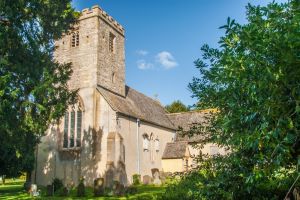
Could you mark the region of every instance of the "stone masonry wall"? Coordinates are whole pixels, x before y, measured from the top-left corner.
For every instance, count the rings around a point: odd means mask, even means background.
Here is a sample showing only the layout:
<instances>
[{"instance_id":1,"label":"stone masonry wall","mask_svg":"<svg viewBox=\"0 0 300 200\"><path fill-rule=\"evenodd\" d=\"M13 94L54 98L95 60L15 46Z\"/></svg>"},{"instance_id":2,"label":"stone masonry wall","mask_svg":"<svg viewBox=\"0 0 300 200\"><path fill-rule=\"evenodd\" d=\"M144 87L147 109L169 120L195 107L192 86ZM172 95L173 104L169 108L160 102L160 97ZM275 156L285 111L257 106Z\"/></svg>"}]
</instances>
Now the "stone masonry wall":
<instances>
[{"instance_id":1,"label":"stone masonry wall","mask_svg":"<svg viewBox=\"0 0 300 200\"><path fill-rule=\"evenodd\" d=\"M71 34L67 34L55 43L56 47L56 50L54 55L56 60L62 63L73 62L73 74L69 83L69 87L73 89L89 87L94 87L99 85L112 91L120 95L125 96L125 66L124 31L123 27L119 24L110 16L98 6L93 6L92 10L86 9L83 10L78 22L74 27L74 31L79 31L79 45L75 47L72 47L71 42L72 39ZM114 43L114 50L112 53L109 49L109 39L111 33L115 36Z\"/></svg>"}]
</instances>

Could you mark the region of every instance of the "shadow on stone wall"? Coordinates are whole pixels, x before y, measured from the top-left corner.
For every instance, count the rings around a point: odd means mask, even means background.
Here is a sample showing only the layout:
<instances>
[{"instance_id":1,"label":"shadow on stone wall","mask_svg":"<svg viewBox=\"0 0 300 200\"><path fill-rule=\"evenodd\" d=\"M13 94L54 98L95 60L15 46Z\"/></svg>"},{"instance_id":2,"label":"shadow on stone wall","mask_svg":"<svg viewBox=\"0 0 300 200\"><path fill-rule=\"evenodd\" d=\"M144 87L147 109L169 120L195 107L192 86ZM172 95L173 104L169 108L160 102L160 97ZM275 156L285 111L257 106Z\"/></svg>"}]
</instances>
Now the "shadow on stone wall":
<instances>
[{"instance_id":1,"label":"shadow on stone wall","mask_svg":"<svg viewBox=\"0 0 300 200\"><path fill-rule=\"evenodd\" d=\"M83 142L80 161L81 165L81 173L80 177L84 177L87 184L88 185L93 185L94 180L97 178L96 176L98 168L98 163L102 161L102 153L101 149L103 133L103 130L99 128L98 130L92 129L94 128L89 127L88 131L84 131Z\"/></svg>"},{"instance_id":2,"label":"shadow on stone wall","mask_svg":"<svg viewBox=\"0 0 300 200\"><path fill-rule=\"evenodd\" d=\"M121 184L126 186L128 183L126 171L125 164L121 162L119 162L116 167L115 167L113 163L107 163L107 169L104 175L105 187L110 188L112 188L114 183L114 181L118 181Z\"/></svg>"},{"instance_id":3,"label":"shadow on stone wall","mask_svg":"<svg viewBox=\"0 0 300 200\"><path fill-rule=\"evenodd\" d=\"M115 149L115 144L118 144L118 153L111 155L115 159L106 161L106 168L104 173L100 175L96 173L104 170L99 168L99 162L103 161L103 152L108 152L101 149L103 138L103 132L100 128L97 130L90 127L88 129L83 131L82 145L83 146L71 149L62 149L62 136L63 132L55 128L51 128L50 133L41 144L39 155L43 157L43 159L39 159L40 163L37 163L38 170L36 176L40 176L37 180L37 184L43 183L44 184L50 184L54 178L58 178L62 180L65 185L78 185L80 179L82 176L85 180L86 185L91 186L93 185L95 179L100 178L104 178L106 187L112 187L115 181L117 181L123 185L128 185L128 182L125 163L125 147L123 143L123 138L117 138L121 136L118 133L114 145L110 147ZM43 179L48 180L43 182Z\"/></svg>"}]
</instances>

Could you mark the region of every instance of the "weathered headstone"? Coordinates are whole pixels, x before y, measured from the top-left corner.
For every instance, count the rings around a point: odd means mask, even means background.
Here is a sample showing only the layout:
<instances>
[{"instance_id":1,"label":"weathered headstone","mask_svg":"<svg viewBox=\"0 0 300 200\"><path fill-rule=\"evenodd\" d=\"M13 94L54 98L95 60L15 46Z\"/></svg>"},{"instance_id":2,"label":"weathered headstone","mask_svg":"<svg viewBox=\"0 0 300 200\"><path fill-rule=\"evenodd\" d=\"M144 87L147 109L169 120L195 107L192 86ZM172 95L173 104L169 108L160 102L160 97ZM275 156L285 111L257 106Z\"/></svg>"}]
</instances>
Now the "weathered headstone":
<instances>
[{"instance_id":1,"label":"weathered headstone","mask_svg":"<svg viewBox=\"0 0 300 200\"><path fill-rule=\"evenodd\" d=\"M4 186L5 182L6 175L2 175L1 177L1 181Z\"/></svg>"},{"instance_id":2,"label":"weathered headstone","mask_svg":"<svg viewBox=\"0 0 300 200\"><path fill-rule=\"evenodd\" d=\"M160 177L159 174L159 170L157 169L153 169L151 170L152 172L153 180L153 184L160 185L161 183Z\"/></svg>"},{"instance_id":3,"label":"weathered headstone","mask_svg":"<svg viewBox=\"0 0 300 200\"><path fill-rule=\"evenodd\" d=\"M144 185L148 185L152 183L152 177L148 175L144 175L146 176L143 176L143 183Z\"/></svg>"},{"instance_id":4,"label":"weathered headstone","mask_svg":"<svg viewBox=\"0 0 300 200\"><path fill-rule=\"evenodd\" d=\"M85 187L84 180L83 176L80 180L80 181L77 187L77 196L80 197L84 197L85 195Z\"/></svg>"},{"instance_id":5,"label":"weathered headstone","mask_svg":"<svg viewBox=\"0 0 300 200\"><path fill-rule=\"evenodd\" d=\"M53 196L53 185L47 185L46 188L46 196Z\"/></svg>"},{"instance_id":6,"label":"weathered headstone","mask_svg":"<svg viewBox=\"0 0 300 200\"><path fill-rule=\"evenodd\" d=\"M160 179L163 184L165 183L167 178L171 176L171 173L170 172L166 172L160 171L159 174Z\"/></svg>"},{"instance_id":7,"label":"weathered headstone","mask_svg":"<svg viewBox=\"0 0 300 200\"><path fill-rule=\"evenodd\" d=\"M98 178L94 180L94 195L97 197L102 196L104 193L104 178Z\"/></svg>"},{"instance_id":8,"label":"weathered headstone","mask_svg":"<svg viewBox=\"0 0 300 200\"><path fill-rule=\"evenodd\" d=\"M30 190L30 195L34 197L40 196L39 195L39 191L37 189L37 185L36 184L32 184Z\"/></svg>"},{"instance_id":9,"label":"weathered headstone","mask_svg":"<svg viewBox=\"0 0 300 200\"><path fill-rule=\"evenodd\" d=\"M295 187L293 191L293 196L295 200L300 200L300 188L299 187Z\"/></svg>"},{"instance_id":10,"label":"weathered headstone","mask_svg":"<svg viewBox=\"0 0 300 200\"><path fill-rule=\"evenodd\" d=\"M63 187L63 188L60 195L65 197L69 195L69 191L68 187Z\"/></svg>"},{"instance_id":11,"label":"weathered headstone","mask_svg":"<svg viewBox=\"0 0 300 200\"><path fill-rule=\"evenodd\" d=\"M111 189L112 189L113 185L114 176L115 172L114 174L115 169L113 163L108 163L107 166L107 170L105 174L105 187Z\"/></svg>"},{"instance_id":12,"label":"weathered headstone","mask_svg":"<svg viewBox=\"0 0 300 200\"><path fill-rule=\"evenodd\" d=\"M114 181L113 190L114 195L119 196L123 195L125 191L124 185L123 185L118 181Z\"/></svg>"}]
</instances>

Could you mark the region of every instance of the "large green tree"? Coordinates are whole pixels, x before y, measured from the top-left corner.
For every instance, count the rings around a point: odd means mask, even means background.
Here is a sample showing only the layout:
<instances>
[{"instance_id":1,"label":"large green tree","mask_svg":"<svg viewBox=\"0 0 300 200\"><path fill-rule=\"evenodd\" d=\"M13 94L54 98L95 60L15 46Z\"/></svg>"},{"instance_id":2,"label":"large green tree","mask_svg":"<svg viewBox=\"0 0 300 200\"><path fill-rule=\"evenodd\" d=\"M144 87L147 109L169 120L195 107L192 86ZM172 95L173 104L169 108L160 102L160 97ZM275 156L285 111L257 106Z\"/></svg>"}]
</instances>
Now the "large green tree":
<instances>
[{"instance_id":1,"label":"large green tree","mask_svg":"<svg viewBox=\"0 0 300 200\"><path fill-rule=\"evenodd\" d=\"M179 100L177 100L173 102L169 105L166 105L165 108L169 113L186 112L190 110L189 107L188 107Z\"/></svg>"},{"instance_id":2,"label":"large green tree","mask_svg":"<svg viewBox=\"0 0 300 200\"><path fill-rule=\"evenodd\" d=\"M66 64L60 64L54 61L53 57L54 45L54 41L60 38L62 34L67 32L75 22L77 14L71 6L71 0L0 0L0 123L0 175L16 176L22 171L30 172L33 168L34 164L34 151L39 139L45 132L49 124L61 117L67 105L75 101L76 91L68 91L67 83L72 72L70 63Z\"/></svg>"},{"instance_id":3,"label":"large green tree","mask_svg":"<svg viewBox=\"0 0 300 200\"><path fill-rule=\"evenodd\" d=\"M197 99L202 103L198 106L217 108L218 112L214 114L211 124L211 134L204 138L204 142L212 142L217 144L221 147L229 149L230 154L223 157L216 157L204 160L200 157L199 170L186 177L174 188L169 188L175 192L167 191L166 199L176 198L181 195L186 199L283 199L293 185L299 185L300 143L300 2L295 0L283 4L269 3L266 7L247 5L247 15L248 23L242 25L229 18L225 26L221 27L225 30L225 35L219 39L220 48L210 48L207 44L202 47L202 59L198 59L195 63L201 74L200 78L195 77L189 87ZM180 187L187 187L186 192L175 189Z\"/></svg>"}]
</instances>

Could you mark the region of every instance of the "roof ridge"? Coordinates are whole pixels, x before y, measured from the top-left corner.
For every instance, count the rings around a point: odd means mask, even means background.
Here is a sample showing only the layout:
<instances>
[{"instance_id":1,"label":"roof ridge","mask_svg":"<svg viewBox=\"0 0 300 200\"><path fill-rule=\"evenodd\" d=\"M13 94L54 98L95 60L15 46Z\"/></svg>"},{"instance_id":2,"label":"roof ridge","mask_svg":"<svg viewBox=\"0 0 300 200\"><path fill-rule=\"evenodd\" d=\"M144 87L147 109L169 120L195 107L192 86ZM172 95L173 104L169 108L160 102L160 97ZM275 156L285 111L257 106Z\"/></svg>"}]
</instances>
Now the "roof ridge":
<instances>
[{"instance_id":1,"label":"roof ridge","mask_svg":"<svg viewBox=\"0 0 300 200\"><path fill-rule=\"evenodd\" d=\"M162 107L163 107L159 101L154 99L153 98L146 95L142 93L135 89L134 89L131 87L127 85L125 86L132 90L140 94L154 102L158 104Z\"/></svg>"},{"instance_id":2,"label":"roof ridge","mask_svg":"<svg viewBox=\"0 0 300 200\"><path fill-rule=\"evenodd\" d=\"M168 113L163 105L158 101L142 93L137 90L136 90L131 87L127 85L124 86L128 87L128 89L132 90L141 95L147 98L161 107L164 111L168 121L172 124L174 125L172 121L169 119L168 114Z\"/></svg>"},{"instance_id":3,"label":"roof ridge","mask_svg":"<svg viewBox=\"0 0 300 200\"><path fill-rule=\"evenodd\" d=\"M218 109L211 108L209 109L198 110L194 110L183 112L169 113L166 114L169 115L178 115L182 114L197 113L201 113L212 112L216 112L217 110Z\"/></svg>"}]
</instances>

